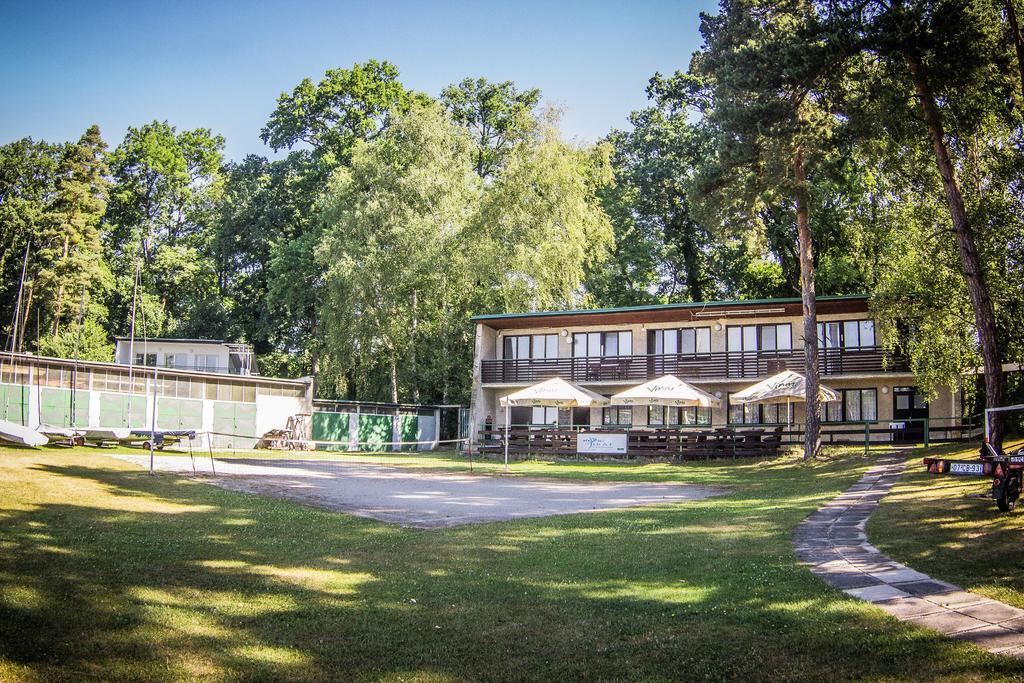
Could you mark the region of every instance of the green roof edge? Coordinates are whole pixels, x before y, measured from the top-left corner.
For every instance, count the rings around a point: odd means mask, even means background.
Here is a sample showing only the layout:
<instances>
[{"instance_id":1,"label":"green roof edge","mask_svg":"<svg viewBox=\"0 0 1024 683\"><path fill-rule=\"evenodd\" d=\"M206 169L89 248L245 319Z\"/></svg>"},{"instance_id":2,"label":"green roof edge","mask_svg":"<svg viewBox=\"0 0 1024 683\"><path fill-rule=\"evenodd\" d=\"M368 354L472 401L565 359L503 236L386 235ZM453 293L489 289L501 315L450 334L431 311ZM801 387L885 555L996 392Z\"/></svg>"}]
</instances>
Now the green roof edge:
<instances>
[{"instance_id":1,"label":"green roof edge","mask_svg":"<svg viewBox=\"0 0 1024 683\"><path fill-rule=\"evenodd\" d=\"M472 316L469 321L476 322L490 320L495 320L536 317L642 311L669 310L674 309L703 308L713 306L730 306L799 303L803 301L800 297L791 297L787 298L733 300L641 305L637 306L589 309L576 309L560 311L545 311L518 313L490 314L483 314ZM868 299L870 295L864 294L853 294L849 295L829 295L816 297L816 301L826 301Z\"/></svg>"}]
</instances>

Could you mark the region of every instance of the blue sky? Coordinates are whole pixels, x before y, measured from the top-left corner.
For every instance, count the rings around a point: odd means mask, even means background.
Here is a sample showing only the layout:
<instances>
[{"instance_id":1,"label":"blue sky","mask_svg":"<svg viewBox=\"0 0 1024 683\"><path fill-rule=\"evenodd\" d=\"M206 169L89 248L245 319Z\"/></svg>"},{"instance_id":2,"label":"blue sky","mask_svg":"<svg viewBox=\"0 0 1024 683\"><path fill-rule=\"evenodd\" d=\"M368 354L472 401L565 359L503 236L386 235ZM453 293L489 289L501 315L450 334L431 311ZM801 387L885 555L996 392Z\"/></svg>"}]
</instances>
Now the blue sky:
<instances>
[{"instance_id":1,"label":"blue sky","mask_svg":"<svg viewBox=\"0 0 1024 683\"><path fill-rule=\"evenodd\" d=\"M446 85L471 75L541 88L547 101L564 108L563 128L567 136L593 142L613 127L624 127L629 112L644 105L646 80L654 73L685 69L699 42L699 11L715 11L714 2L491 2L203 2L62 2L0 0L0 144L26 136L54 141L77 138L90 123L98 123L111 147L117 144L128 126L164 118L180 128L207 127L227 137L227 157L237 159L249 153L270 154L258 136L279 94L308 76L318 80L326 69L375 58L394 61L406 86L435 95Z\"/></svg>"}]
</instances>

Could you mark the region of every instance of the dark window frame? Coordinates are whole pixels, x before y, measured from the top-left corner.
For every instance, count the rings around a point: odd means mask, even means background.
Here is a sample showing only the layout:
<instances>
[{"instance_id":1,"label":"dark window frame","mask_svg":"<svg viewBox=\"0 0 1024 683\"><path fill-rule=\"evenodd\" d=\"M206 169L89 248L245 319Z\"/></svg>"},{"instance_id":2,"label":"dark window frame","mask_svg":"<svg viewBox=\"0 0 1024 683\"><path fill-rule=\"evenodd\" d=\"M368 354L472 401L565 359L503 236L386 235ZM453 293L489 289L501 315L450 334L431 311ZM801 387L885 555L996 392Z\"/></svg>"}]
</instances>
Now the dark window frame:
<instances>
[{"instance_id":1,"label":"dark window frame","mask_svg":"<svg viewBox=\"0 0 1024 683\"><path fill-rule=\"evenodd\" d=\"M863 416L864 414L864 392L873 392L874 396L874 410L875 414L873 419L867 420L869 422L877 422L879 405L878 401L879 391L877 387L856 387L835 390L840 394L840 400L837 402L823 404L823 409L822 422L832 424L855 421L856 422L864 422ZM860 394L859 405L859 411L862 417L857 420L850 420L847 409L847 393L857 392ZM832 410L828 407L834 404L838 402L839 408L840 419L836 420L831 418L829 414Z\"/></svg>"},{"instance_id":2,"label":"dark window frame","mask_svg":"<svg viewBox=\"0 0 1024 683\"><path fill-rule=\"evenodd\" d=\"M792 323L750 323L752 324L727 325L725 330L726 338L726 351L729 353L749 353L753 352L760 353L792 354L794 348L793 327ZM752 327L755 328L755 341L757 348L752 350L736 349L731 348L730 343L730 330L735 329L740 329L740 341L742 346L744 334L743 329ZM776 329L776 348L772 349L765 349L762 342L763 334L763 329L769 327ZM789 329L789 347L784 349L778 349L778 334L777 330L781 327L785 327Z\"/></svg>"},{"instance_id":3,"label":"dark window frame","mask_svg":"<svg viewBox=\"0 0 1024 683\"><path fill-rule=\"evenodd\" d=\"M570 357L579 359L588 358L610 358L627 357L633 355L633 334L632 330L592 330L594 331L576 332L572 332L571 347L571 353ZM600 334L600 339L599 343L600 349L600 355L589 355L589 334ZM614 355L606 355L607 341L606 343L607 335L616 335L616 345L617 353ZM581 336L587 339L587 349L588 353L583 355L577 355L576 351L577 347L577 337ZM629 339L630 348L628 353L622 354L619 344L622 335L626 335Z\"/></svg>"},{"instance_id":4,"label":"dark window frame","mask_svg":"<svg viewBox=\"0 0 1024 683\"><path fill-rule=\"evenodd\" d=\"M516 360L548 360L552 358L546 355L542 358L538 358L535 351L534 337L539 337L555 337L555 351L556 355L554 358L558 358L558 333L540 333L536 334L508 335L503 336L501 344L502 356L502 360L514 360L508 352L513 345L513 340L523 339L524 338L528 340L528 357L515 359Z\"/></svg>"}]
</instances>

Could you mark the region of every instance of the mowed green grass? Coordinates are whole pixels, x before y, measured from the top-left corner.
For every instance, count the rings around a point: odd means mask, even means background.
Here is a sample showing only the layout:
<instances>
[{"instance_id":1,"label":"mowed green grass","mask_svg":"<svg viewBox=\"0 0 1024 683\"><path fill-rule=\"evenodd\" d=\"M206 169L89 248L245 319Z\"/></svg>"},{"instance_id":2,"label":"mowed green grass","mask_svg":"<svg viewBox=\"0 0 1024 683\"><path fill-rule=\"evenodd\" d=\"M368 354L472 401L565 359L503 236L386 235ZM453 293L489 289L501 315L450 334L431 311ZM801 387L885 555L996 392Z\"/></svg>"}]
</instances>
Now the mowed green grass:
<instances>
[{"instance_id":1,"label":"mowed green grass","mask_svg":"<svg viewBox=\"0 0 1024 683\"><path fill-rule=\"evenodd\" d=\"M745 679L750 680L924 679L1011 680L1024 676L1024 664L899 622L873 607L830 589L794 561L789 537L801 518L855 481L871 461L854 455L805 465L796 460L649 466L514 463L512 471L732 485L728 496L690 503L436 530L410 530L336 513L222 490L211 485L163 474L151 475L94 449L0 450L0 680L148 679L415 680Z\"/></svg>"},{"instance_id":2,"label":"mowed green grass","mask_svg":"<svg viewBox=\"0 0 1024 683\"><path fill-rule=\"evenodd\" d=\"M991 477L960 477L929 475L922 463L922 457L929 455L972 460L978 456L978 444L967 446L948 446L919 450L909 459L907 471L869 521L867 530L872 543L891 556L918 570L1020 608L1024 608L1024 502L1018 503L1018 509L1009 513L1000 513L990 496Z\"/></svg>"}]
</instances>

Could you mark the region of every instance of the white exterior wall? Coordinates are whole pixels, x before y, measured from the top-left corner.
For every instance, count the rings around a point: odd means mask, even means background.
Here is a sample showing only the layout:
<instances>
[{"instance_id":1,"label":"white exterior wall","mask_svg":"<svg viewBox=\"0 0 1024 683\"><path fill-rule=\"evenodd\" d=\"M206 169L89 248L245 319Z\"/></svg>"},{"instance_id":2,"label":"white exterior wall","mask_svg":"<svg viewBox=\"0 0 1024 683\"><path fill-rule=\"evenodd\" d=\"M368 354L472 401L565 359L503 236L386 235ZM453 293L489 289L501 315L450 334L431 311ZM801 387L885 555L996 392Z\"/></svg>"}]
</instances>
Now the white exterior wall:
<instances>
[{"instance_id":1,"label":"white exterior wall","mask_svg":"<svg viewBox=\"0 0 1024 683\"><path fill-rule=\"evenodd\" d=\"M311 410L306 407L305 399L280 396L267 396L257 394L256 401L257 416L256 421L256 427L257 435L261 435L273 429L284 429L287 424L288 418L303 413L310 414ZM212 428L212 409L211 412L211 419L210 424Z\"/></svg>"},{"instance_id":2,"label":"white exterior wall","mask_svg":"<svg viewBox=\"0 0 1024 683\"><path fill-rule=\"evenodd\" d=\"M191 369L198 363L197 356L216 355L216 367L225 372L229 365L229 351L226 344L211 344L179 342L151 341L136 339L133 350L129 340L117 340L116 345L116 363L123 365L131 364L131 354L157 354L156 362L159 367L165 367L168 356L173 355L177 364L183 363L179 357L184 357L184 363Z\"/></svg>"}]
</instances>

